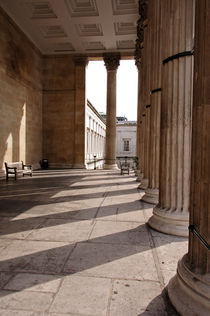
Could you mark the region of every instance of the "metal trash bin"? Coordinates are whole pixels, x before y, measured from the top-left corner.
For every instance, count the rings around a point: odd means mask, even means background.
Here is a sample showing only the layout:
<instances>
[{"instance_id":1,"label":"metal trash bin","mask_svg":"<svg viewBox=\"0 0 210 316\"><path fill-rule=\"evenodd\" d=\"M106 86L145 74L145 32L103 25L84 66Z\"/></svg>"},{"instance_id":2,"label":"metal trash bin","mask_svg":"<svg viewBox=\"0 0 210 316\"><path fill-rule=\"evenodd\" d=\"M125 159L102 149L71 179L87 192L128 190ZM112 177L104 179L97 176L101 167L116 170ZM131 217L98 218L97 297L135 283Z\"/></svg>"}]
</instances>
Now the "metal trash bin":
<instances>
[{"instance_id":1,"label":"metal trash bin","mask_svg":"<svg viewBox=\"0 0 210 316\"><path fill-rule=\"evenodd\" d=\"M48 159L44 159L40 160L40 165L42 169L47 169L49 167L49 163Z\"/></svg>"}]
</instances>

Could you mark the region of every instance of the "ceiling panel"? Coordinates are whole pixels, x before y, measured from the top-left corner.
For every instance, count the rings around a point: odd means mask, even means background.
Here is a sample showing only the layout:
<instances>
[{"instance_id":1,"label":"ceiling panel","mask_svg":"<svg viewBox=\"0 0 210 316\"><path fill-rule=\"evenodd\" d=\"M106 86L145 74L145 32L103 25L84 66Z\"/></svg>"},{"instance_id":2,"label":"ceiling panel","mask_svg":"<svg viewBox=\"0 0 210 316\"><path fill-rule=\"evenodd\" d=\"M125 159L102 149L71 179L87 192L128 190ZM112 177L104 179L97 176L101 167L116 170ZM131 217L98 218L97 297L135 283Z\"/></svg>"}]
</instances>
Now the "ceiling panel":
<instances>
[{"instance_id":1,"label":"ceiling panel","mask_svg":"<svg viewBox=\"0 0 210 316\"><path fill-rule=\"evenodd\" d=\"M105 52L117 52L122 51L130 56L134 52L136 36L136 24L138 17L138 0L49 0L45 1L33 0L0 0L0 5L15 22L40 50L44 54L53 54L68 53L73 54L77 53L82 54L96 53L97 54Z\"/></svg>"},{"instance_id":2,"label":"ceiling panel","mask_svg":"<svg viewBox=\"0 0 210 316\"><path fill-rule=\"evenodd\" d=\"M78 17L93 16L97 16L99 15L97 7L96 0L65 0L67 6L69 10L72 17Z\"/></svg>"}]
</instances>

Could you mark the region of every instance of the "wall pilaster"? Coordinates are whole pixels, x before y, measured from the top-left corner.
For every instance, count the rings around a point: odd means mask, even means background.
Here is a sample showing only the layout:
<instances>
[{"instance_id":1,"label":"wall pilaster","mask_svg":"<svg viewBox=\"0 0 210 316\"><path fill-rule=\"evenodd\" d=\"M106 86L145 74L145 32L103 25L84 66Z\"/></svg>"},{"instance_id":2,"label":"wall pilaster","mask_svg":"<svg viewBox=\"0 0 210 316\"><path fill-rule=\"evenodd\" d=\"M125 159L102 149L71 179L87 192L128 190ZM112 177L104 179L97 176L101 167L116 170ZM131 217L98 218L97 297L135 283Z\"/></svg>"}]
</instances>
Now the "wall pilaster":
<instances>
[{"instance_id":1,"label":"wall pilaster","mask_svg":"<svg viewBox=\"0 0 210 316\"><path fill-rule=\"evenodd\" d=\"M88 62L88 58L84 56L79 56L74 58L75 66L75 126L74 149L74 161L73 168L85 168L85 125L86 105L86 98L85 87L86 85L85 80L86 76L85 72Z\"/></svg>"}]
</instances>

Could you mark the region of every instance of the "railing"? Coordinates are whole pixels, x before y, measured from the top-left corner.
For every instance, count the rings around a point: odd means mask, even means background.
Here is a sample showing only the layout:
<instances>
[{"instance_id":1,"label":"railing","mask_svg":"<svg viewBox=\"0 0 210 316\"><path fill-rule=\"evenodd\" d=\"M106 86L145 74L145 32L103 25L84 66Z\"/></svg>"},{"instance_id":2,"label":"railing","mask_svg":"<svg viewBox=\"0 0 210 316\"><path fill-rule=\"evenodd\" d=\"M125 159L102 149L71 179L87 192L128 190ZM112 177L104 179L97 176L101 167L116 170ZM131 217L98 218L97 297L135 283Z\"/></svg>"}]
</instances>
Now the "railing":
<instances>
[{"instance_id":1,"label":"railing","mask_svg":"<svg viewBox=\"0 0 210 316\"><path fill-rule=\"evenodd\" d=\"M206 240L202 237L196 229L194 225L190 225L188 228L190 232L191 232L195 235L197 236L197 237L208 250L210 250L210 246Z\"/></svg>"}]
</instances>

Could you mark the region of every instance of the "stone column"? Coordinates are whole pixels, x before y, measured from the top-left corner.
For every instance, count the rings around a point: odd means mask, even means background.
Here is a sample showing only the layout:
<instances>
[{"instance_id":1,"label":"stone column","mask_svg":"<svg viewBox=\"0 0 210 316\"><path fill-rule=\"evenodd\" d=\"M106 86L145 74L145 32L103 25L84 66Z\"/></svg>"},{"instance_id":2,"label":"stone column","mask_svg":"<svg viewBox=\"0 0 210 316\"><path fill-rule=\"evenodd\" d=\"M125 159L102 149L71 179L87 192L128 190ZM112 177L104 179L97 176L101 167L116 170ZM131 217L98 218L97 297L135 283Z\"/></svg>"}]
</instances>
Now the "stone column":
<instances>
[{"instance_id":1,"label":"stone column","mask_svg":"<svg viewBox=\"0 0 210 316\"><path fill-rule=\"evenodd\" d=\"M151 60L152 69L151 74L151 92L150 102L151 106L150 111L150 134L149 155L148 159L149 163L149 170L148 174L149 180L148 188L145 190L145 194L142 198L143 201L150 203L157 204L159 199L159 166L160 144L160 116L161 94L161 70L162 66L161 53L161 0L153 0L148 3L153 7L151 19L152 21L152 31L151 29L152 35L151 41L152 39L153 52Z\"/></svg>"},{"instance_id":2,"label":"stone column","mask_svg":"<svg viewBox=\"0 0 210 316\"><path fill-rule=\"evenodd\" d=\"M210 0L196 0L195 43L195 59L193 109L192 134L192 168L190 198L190 222L204 239L210 246L210 162L210 91L209 87L210 69ZM177 311L182 315L210 315L210 251L191 230L189 238L189 248L188 252L178 264L177 275L169 282L168 289L169 296Z\"/></svg>"},{"instance_id":3,"label":"stone column","mask_svg":"<svg viewBox=\"0 0 210 316\"><path fill-rule=\"evenodd\" d=\"M120 59L120 54L112 54L106 53L108 54L104 54L104 60L107 71L107 99L106 122L106 153L104 169L117 169L116 158L116 79L117 69L119 65Z\"/></svg>"},{"instance_id":4,"label":"stone column","mask_svg":"<svg viewBox=\"0 0 210 316\"><path fill-rule=\"evenodd\" d=\"M74 163L73 168L86 168L85 165L85 125L86 105L86 90L85 92L86 84L85 80L86 78L86 67L88 63L88 58L83 56L79 56L74 58L75 64L75 124L74 147Z\"/></svg>"},{"instance_id":5,"label":"stone column","mask_svg":"<svg viewBox=\"0 0 210 316\"><path fill-rule=\"evenodd\" d=\"M190 159L191 155L191 119L192 97L193 67L193 62L194 14L194 0L186 0L180 1L166 0L161 2L163 6L163 29L169 32L163 36L162 48L163 46L163 67L161 119L160 176L160 185L159 204L153 209L153 215L149 220L149 225L153 228L159 231L170 234L184 236L188 236L189 210L190 171L191 165Z\"/></svg>"},{"instance_id":6,"label":"stone column","mask_svg":"<svg viewBox=\"0 0 210 316\"><path fill-rule=\"evenodd\" d=\"M137 154L138 160L137 181L141 182L143 178L144 172L144 127L145 129L144 123L144 119L145 115L144 110L144 80L143 76L144 70L143 66L144 66L143 60L144 50L144 30L146 25L147 25L146 21L147 17L147 0L139 0L139 18L137 22L137 34L135 54L135 63L138 69L138 100L137 123Z\"/></svg>"},{"instance_id":7,"label":"stone column","mask_svg":"<svg viewBox=\"0 0 210 316\"><path fill-rule=\"evenodd\" d=\"M138 64L137 66L136 64L138 71L138 88L137 105L137 120L136 143L136 156L138 159L138 164L137 168L136 173L137 178L136 181L141 181L139 180L140 172L139 164L140 158L140 154L141 156L140 149L140 127L141 129L140 122L141 118L140 117L140 85L141 81L140 64Z\"/></svg>"},{"instance_id":8,"label":"stone column","mask_svg":"<svg viewBox=\"0 0 210 316\"><path fill-rule=\"evenodd\" d=\"M140 182L142 181L144 173L144 131L145 125L144 127L145 116L144 112L143 93L143 89L142 70L143 72L142 63L142 57L141 59L141 65L138 65L138 109L137 128L137 132L138 152L137 150L138 164L137 181ZM143 50L142 48L141 51Z\"/></svg>"},{"instance_id":9,"label":"stone column","mask_svg":"<svg viewBox=\"0 0 210 316\"><path fill-rule=\"evenodd\" d=\"M143 107L142 112L143 112L142 116L144 121L143 125L144 127L144 158L143 156L144 162L143 161L144 168L143 173L143 177L139 186L139 188L145 190L148 186L148 180L149 166L148 162L149 154L149 150L150 128L150 73L151 67L150 63L151 49L150 51L151 45L151 27L149 19L148 18L148 22L146 22L144 29L144 42L143 59L142 63L143 67L142 76L143 85L142 89ZM150 11L152 10L152 6L149 6ZM148 16L150 16L150 13L148 13Z\"/></svg>"}]
</instances>

